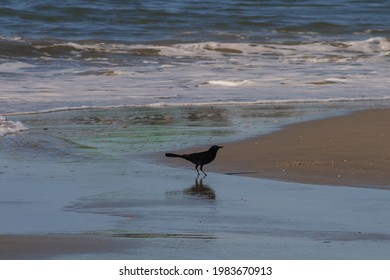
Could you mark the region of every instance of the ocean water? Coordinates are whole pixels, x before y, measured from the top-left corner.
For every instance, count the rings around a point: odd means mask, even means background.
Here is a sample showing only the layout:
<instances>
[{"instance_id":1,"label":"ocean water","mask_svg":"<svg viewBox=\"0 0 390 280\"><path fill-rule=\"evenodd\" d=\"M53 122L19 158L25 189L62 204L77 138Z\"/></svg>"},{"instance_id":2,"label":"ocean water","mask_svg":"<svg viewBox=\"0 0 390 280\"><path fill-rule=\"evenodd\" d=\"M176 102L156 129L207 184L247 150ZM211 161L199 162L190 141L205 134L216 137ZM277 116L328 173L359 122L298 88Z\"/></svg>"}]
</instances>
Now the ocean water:
<instances>
[{"instance_id":1,"label":"ocean water","mask_svg":"<svg viewBox=\"0 0 390 280\"><path fill-rule=\"evenodd\" d=\"M263 105L276 108L278 104L318 104L331 103L346 104L350 109L357 100L360 108L367 104L387 104L390 100L388 68L390 60L390 5L387 1L358 1L354 0L330 1L303 0L299 1L151 1L93 1L81 0L57 1L3 1L0 8L0 137L27 130L28 126L14 116L76 110L101 109L142 108L156 108L151 116L162 115L158 108L190 106Z\"/></svg>"},{"instance_id":2,"label":"ocean water","mask_svg":"<svg viewBox=\"0 0 390 280\"><path fill-rule=\"evenodd\" d=\"M358 1L354 0L332 1L236 1L152 1L91 1L83 0L51 1L22 1L3 1L0 6L0 116L30 112L46 112L94 107L137 106L160 106L242 104L267 104L293 102L385 101L390 100L388 70L390 58L390 5L387 1ZM4 118L0 119L0 136L26 129L22 124Z\"/></svg>"},{"instance_id":3,"label":"ocean water","mask_svg":"<svg viewBox=\"0 0 390 280\"><path fill-rule=\"evenodd\" d=\"M235 0L213 1L157 1L153 0L133 1L90 1L84 0L52 1L3 1L0 5L0 114L41 111L90 106L151 106L207 104L243 104L312 101L389 100L389 87L388 68L390 57L390 3L386 1L363 1L351 0L329 1L306 0L298 1L239 1Z\"/></svg>"}]
</instances>

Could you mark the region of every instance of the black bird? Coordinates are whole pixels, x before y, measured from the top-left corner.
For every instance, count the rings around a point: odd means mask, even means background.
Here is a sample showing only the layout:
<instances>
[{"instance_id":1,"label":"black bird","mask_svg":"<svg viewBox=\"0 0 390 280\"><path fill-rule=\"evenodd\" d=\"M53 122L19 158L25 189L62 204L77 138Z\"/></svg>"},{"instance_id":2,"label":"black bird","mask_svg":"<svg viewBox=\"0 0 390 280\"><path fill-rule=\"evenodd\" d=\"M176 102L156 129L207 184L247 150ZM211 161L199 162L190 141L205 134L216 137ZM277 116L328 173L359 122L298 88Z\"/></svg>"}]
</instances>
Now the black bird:
<instances>
[{"instance_id":1,"label":"black bird","mask_svg":"<svg viewBox=\"0 0 390 280\"><path fill-rule=\"evenodd\" d=\"M217 153L220 148L223 148L223 146L218 146L214 145L207 151L197 153L187 154L182 154L182 155L171 153L166 153L165 156L168 157L177 157L185 159L195 164L195 168L199 176L198 166L199 167L200 165L200 169L204 174L206 177L207 175L203 170L203 166L211 162L215 159Z\"/></svg>"}]
</instances>

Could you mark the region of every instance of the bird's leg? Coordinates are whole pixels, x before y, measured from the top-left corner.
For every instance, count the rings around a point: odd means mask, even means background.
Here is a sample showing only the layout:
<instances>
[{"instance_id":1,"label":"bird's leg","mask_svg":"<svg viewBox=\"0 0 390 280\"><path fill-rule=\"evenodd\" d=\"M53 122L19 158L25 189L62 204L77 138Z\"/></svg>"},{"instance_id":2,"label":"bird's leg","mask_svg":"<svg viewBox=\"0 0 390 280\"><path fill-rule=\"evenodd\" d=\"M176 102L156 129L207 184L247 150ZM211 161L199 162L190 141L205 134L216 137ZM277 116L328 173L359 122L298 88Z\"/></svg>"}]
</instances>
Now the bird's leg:
<instances>
[{"instance_id":1,"label":"bird's leg","mask_svg":"<svg viewBox=\"0 0 390 280\"><path fill-rule=\"evenodd\" d=\"M200 165L200 169L204 174L206 177L207 175L205 171L203 171L203 165Z\"/></svg>"},{"instance_id":2,"label":"bird's leg","mask_svg":"<svg viewBox=\"0 0 390 280\"><path fill-rule=\"evenodd\" d=\"M199 177L200 174L198 170L198 168L199 164L196 164L195 168Z\"/></svg>"}]
</instances>

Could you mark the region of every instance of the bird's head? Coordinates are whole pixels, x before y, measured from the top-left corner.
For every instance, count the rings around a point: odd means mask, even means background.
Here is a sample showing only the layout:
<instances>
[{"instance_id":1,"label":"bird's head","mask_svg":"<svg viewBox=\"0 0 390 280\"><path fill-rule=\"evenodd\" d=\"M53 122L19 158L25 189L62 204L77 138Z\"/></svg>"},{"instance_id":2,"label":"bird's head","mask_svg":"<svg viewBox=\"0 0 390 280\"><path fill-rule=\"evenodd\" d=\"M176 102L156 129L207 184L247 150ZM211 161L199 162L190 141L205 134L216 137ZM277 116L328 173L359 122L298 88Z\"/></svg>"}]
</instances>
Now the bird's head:
<instances>
[{"instance_id":1,"label":"bird's head","mask_svg":"<svg viewBox=\"0 0 390 280\"><path fill-rule=\"evenodd\" d=\"M223 146L220 146L214 145L208 150L211 151L217 152L219 149L223 148Z\"/></svg>"}]
</instances>

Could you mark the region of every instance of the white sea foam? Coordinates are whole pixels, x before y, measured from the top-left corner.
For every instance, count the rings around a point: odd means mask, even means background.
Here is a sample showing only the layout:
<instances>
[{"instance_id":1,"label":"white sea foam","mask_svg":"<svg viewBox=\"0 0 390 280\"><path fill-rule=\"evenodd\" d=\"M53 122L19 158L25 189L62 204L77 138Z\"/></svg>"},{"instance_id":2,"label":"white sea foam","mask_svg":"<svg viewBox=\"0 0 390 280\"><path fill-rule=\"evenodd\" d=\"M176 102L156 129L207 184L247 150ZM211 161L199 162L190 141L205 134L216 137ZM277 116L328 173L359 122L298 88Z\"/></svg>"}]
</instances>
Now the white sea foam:
<instances>
[{"instance_id":1,"label":"white sea foam","mask_svg":"<svg viewBox=\"0 0 390 280\"><path fill-rule=\"evenodd\" d=\"M388 55L390 52L390 40L387 39L382 37L374 37L376 38L371 38L366 40L360 41L349 42L349 49L358 52L370 54L379 54Z\"/></svg>"},{"instance_id":2,"label":"white sea foam","mask_svg":"<svg viewBox=\"0 0 390 280\"><path fill-rule=\"evenodd\" d=\"M328 103L349 102L372 101L377 102L386 101L390 100L390 96L386 97L376 98L360 97L362 98L345 98L341 97L339 98L317 99L309 99L311 98L303 99L298 99L294 100L288 99L270 100L244 101L232 101L210 102L184 103L176 103L158 102L147 105L147 107L178 107L211 106L236 106L261 105L270 104L268 105L283 104L287 104L320 103ZM120 107L127 107L129 106L124 105ZM111 107L118 107L120 106L108 106Z\"/></svg>"},{"instance_id":3,"label":"white sea foam","mask_svg":"<svg viewBox=\"0 0 390 280\"><path fill-rule=\"evenodd\" d=\"M276 43L224 43L210 42L162 45L124 44L84 42L74 43L70 42L61 44L71 48L70 53L87 51L93 53L84 59L81 55L69 56L64 60L60 59L59 63L41 64L33 69L29 63L7 61L0 66L4 71L0 93L0 111L2 115L20 112L35 112L74 108L89 108L103 106L136 106L190 104L237 104L262 102L267 103L288 102L356 100L386 100L390 97L388 73L390 42L382 36L361 41ZM119 53L119 60L110 58ZM44 46L33 46L37 48L44 48ZM117 63L124 60L124 64Z\"/></svg>"},{"instance_id":4,"label":"white sea foam","mask_svg":"<svg viewBox=\"0 0 390 280\"><path fill-rule=\"evenodd\" d=\"M188 43L168 45L154 45L132 44L104 43L76 43L72 42L53 44L50 48L61 47L69 47L81 51L92 51L116 54L121 53L125 53L143 55L156 55L172 57L193 57L227 55L249 55L264 54L287 55L309 53L325 55L327 52L338 51L346 51L363 52L369 54L381 52L385 53L390 50L390 41L382 37L374 37L369 39L360 41L320 42L303 42L294 44L276 43L224 43L214 42ZM34 45L34 48L39 49L47 48L47 45Z\"/></svg>"},{"instance_id":5,"label":"white sea foam","mask_svg":"<svg viewBox=\"0 0 390 280\"><path fill-rule=\"evenodd\" d=\"M208 81L207 84L218 86L235 87L240 86L251 83L251 81L247 80L210 80L212 81Z\"/></svg>"},{"instance_id":6,"label":"white sea foam","mask_svg":"<svg viewBox=\"0 0 390 280\"><path fill-rule=\"evenodd\" d=\"M2 137L8 134L13 134L28 130L28 129L22 122L18 121L11 121L2 116L0 116L0 137Z\"/></svg>"},{"instance_id":7,"label":"white sea foam","mask_svg":"<svg viewBox=\"0 0 390 280\"><path fill-rule=\"evenodd\" d=\"M160 102L150 103L146 105L138 105L126 104L118 105L86 106L64 107L54 107L46 110L28 111L24 111L8 113L5 115L9 116L28 115L52 113L73 111L86 110L106 109L127 108L145 108L150 107L150 108L173 107L197 107L220 106L239 106L262 105L294 104L317 103L330 103L353 102L371 101L373 102L390 101L390 96L386 96L388 97L372 98L367 97L347 98L340 97L340 98L317 99L311 98L290 100L292 99L267 100L245 101L226 101L204 102L174 102L176 103ZM21 122L13 122L12 126L20 126L20 130L15 130L8 133L16 133L28 130ZM5 134L0 133L0 136L4 136Z\"/></svg>"}]
</instances>

